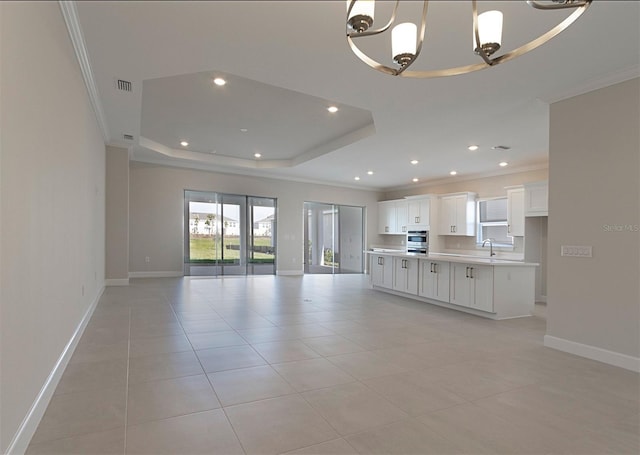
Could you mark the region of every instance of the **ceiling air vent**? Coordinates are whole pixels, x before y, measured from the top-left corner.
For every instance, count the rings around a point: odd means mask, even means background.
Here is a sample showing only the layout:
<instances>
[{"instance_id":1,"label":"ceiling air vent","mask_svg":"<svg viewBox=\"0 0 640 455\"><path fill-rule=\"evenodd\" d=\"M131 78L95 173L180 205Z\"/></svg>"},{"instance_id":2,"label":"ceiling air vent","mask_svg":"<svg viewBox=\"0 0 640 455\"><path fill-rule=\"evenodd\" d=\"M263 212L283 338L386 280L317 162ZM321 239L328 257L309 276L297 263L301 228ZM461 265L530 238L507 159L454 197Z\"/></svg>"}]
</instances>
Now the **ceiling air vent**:
<instances>
[{"instance_id":1,"label":"ceiling air vent","mask_svg":"<svg viewBox=\"0 0 640 455\"><path fill-rule=\"evenodd\" d=\"M123 138L126 140L132 141L134 140L134 136L130 134L123 134Z\"/></svg>"},{"instance_id":2,"label":"ceiling air vent","mask_svg":"<svg viewBox=\"0 0 640 455\"><path fill-rule=\"evenodd\" d=\"M124 80L118 79L117 78L116 85L118 90L127 92L131 92L133 91L133 87L132 82Z\"/></svg>"},{"instance_id":3,"label":"ceiling air vent","mask_svg":"<svg viewBox=\"0 0 640 455\"><path fill-rule=\"evenodd\" d=\"M492 149L497 150L508 150L512 147L509 146L501 145L495 145L497 146L493 146Z\"/></svg>"}]
</instances>

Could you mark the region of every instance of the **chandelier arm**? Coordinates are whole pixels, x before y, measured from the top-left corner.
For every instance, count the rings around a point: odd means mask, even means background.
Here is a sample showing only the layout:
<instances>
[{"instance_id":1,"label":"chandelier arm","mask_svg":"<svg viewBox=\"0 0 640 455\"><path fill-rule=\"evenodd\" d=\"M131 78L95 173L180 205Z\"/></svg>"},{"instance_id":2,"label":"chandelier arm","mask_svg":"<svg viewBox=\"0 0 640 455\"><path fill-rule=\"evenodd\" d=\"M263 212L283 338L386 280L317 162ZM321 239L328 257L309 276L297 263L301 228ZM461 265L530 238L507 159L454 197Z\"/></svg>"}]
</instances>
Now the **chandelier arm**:
<instances>
[{"instance_id":1,"label":"chandelier arm","mask_svg":"<svg viewBox=\"0 0 640 455\"><path fill-rule=\"evenodd\" d=\"M494 63L489 57L485 50L482 48L479 35L479 30L477 8L477 4L476 0L472 0L472 6L473 28L475 40L475 45L478 53L487 65L492 66Z\"/></svg>"},{"instance_id":2,"label":"chandelier arm","mask_svg":"<svg viewBox=\"0 0 640 455\"><path fill-rule=\"evenodd\" d=\"M528 4L534 8L542 10L554 10L572 8L583 6L588 3L592 3L592 0L585 0L578 2L569 3L547 4L542 4L535 0L527 0L527 4Z\"/></svg>"},{"instance_id":3,"label":"chandelier arm","mask_svg":"<svg viewBox=\"0 0 640 455\"><path fill-rule=\"evenodd\" d=\"M347 35L347 41L352 51L359 59L370 67L378 71L394 76L396 76L400 74L398 69L386 66L374 60L367 55L359 49L355 43L350 35Z\"/></svg>"},{"instance_id":4,"label":"chandelier arm","mask_svg":"<svg viewBox=\"0 0 640 455\"><path fill-rule=\"evenodd\" d=\"M373 30L369 30L362 32L349 32L349 27L347 23L347 30L346 34L348 38L354 38L377 35L384 32L389 29L392 24L394 23L399 5L400 0L396 0L390 19L387 24L379 29ZM347 20L351 11L357 0L351 0L347 14Z\"/></svg>"},{"instance_id":5,"label":"chandelier arm","mask_svg":"<svg viewBox=\"0 0 640 455\"><path fill-rule=\"evenodd\" d=\"M449 76L463 74L487 68L491 66L506 62L522 55L542 45L566 29L582 15L591 4L593 0L585 0L585 2L576 7L577 9L569 16L555 27L539 37L501 56L491 59L492 64L480 63L446 69L422 71L408 71L401 74L396 73L395 75L411 78L431 78Z\"/></svg>"}]
</instances>

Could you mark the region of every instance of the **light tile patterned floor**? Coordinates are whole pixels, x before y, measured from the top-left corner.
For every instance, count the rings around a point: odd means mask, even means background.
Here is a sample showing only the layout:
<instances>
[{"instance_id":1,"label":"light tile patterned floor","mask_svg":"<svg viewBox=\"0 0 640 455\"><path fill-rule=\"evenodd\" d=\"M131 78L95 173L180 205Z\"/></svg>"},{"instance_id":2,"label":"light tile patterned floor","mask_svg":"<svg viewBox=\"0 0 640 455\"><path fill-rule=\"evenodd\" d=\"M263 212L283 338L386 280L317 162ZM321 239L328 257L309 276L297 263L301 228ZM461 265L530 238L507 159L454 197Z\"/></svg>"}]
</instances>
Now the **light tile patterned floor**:
<instances>
[{"instance_id":1,"label":"light tile patterned floor","mask_svg":"<svg viewBox=\"0 0 640 455\"><path fill-rule=\"evenodd\" d=\"M311 454L636 454L640 453L640 380L638 374L542 347L546 324L542 306L533 317L503 321L489 320L370 290L366 275L279 277L271 276L132 280L129 287L107 287L27 451L31 454L269 454L288 453Z\"/></svg>"}]
</instances>

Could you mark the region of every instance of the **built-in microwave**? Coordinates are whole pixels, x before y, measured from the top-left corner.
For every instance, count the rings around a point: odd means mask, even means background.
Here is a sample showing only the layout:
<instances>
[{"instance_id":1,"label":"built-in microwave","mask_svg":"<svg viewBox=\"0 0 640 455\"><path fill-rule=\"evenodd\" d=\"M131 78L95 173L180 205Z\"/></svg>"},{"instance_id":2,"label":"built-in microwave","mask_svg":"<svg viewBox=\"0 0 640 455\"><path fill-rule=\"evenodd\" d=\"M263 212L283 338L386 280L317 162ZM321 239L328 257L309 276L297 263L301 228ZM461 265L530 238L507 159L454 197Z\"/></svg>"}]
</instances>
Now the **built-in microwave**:
<instances>
[{"instance_id":1,"label":"built-in microwave","mask_svg":"<svg viewBox=\"0 0 640 455\"><path fill-rule=\"evenodd\" d=\"M407 232L406 243L406 249L407 253L427 254L429 246L429 231L425 230L412 230Z\"/></svg>"}]
</instances>

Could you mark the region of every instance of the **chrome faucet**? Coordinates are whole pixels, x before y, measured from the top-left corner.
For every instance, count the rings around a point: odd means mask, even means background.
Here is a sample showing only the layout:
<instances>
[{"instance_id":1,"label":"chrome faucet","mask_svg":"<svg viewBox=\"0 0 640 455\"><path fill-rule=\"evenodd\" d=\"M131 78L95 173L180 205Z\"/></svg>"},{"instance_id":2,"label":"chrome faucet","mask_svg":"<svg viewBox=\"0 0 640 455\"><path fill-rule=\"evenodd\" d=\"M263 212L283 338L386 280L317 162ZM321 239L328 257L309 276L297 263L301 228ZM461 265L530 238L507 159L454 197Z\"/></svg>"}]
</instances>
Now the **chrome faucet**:
<instances>
[{"instance_id":1,"label":"chrome faucet","mask_svg":"<svg viewBox=\"0 0 640 455\"><path fill-rule=\"evenodd\" d=\"M497 254L493 251L493 243L494 239L490 238L483 240L482 247L484 247L487 242L489 243L490 247L490 257L491 257Z\"/></svg>"}]
</instances>

